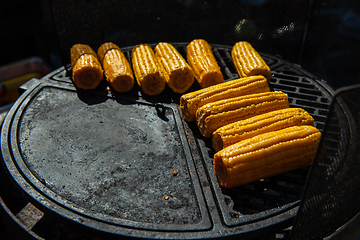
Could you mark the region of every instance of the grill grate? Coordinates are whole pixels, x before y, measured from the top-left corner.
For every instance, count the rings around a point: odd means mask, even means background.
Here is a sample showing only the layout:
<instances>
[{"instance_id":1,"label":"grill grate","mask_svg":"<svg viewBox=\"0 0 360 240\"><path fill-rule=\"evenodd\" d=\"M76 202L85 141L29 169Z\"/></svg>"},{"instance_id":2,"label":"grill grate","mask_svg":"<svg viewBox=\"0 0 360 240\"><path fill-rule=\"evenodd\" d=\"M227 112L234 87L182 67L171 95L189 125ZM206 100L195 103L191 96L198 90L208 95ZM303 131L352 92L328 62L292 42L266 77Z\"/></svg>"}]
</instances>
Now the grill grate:
<instances>
[{"instance_id":1,"label":"grill grate","mask_svg":"<svg viewBox=\"0 0 360 240\"><path fill-rule=\"evenodd\" d=\"M214 188L221 208L227 210L222 210L225 223L231 226L243 224L248 221L255 221L260 218L268 217L274 214L274 209L279 209L279 212L291 209L299 203L309 170L309 166L304 168L299 169L255 182L250 184L231 189L227 189L216 186ZM289 96L290 107L297 107L302 108L307 111L314 119L315 126L321 131L323 131L329 110L329 106L332 99L332 94L331 90L324 88L321 83L316 77L297 66L289 63L279 58L261 53L262 57L269 66L272 71L273 76L269 85L271 90L283 91ZM219 46L213 50L224 75L230 80L235 79L239 77L232 62L231 55L231 48L227 48ZM214 181L217 177L213 174L212 161L214 152L211 148L211 142L207 139L198 136L198 141L204 157L204 161L207 166L208 173Z\"/></svg>"}]
</instances>

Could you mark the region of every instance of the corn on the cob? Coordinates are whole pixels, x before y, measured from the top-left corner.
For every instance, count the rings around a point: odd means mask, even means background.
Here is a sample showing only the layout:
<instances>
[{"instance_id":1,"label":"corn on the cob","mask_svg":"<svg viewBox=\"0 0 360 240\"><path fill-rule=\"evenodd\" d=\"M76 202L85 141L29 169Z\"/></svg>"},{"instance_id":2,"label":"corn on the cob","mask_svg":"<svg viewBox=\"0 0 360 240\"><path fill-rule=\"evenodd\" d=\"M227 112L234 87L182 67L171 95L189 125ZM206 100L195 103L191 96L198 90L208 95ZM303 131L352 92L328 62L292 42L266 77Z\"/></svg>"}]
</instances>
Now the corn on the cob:
<instances>
[{"instance_id":1,"label":"corn on the cob","mask_svg":"<svg viewBox=\"0 0 360 240\"><path fill-rule=\"evenodd\" d=\"M301 126L295 126L258 135L252 138L246 139L223 149L214 155L214 169L220 183L224 188L230 188L253 182L260 179L272 176L306 166L312 163L319 142L322 134L314 127L306 125Z\"/></svg>"},{"instance_id":2,"label":"corn on the cob","mask_svg":"<svg viewBox=\"0 0 360 240\"><path fill-rule=\"evenodd\" d=\"M254 49L250 43L245 41L241 41L236 43L233 47L231 53L234 64L240 77L243 77L255 75L262 75L266 77L269 82L271 78L271 71L268 65L264 61L257 51Z\"/></svg>"},{"instance_id":3,"label":"corn on the cob","mask_svg":"<svg viewBox=\"0 0 360 240\"><path fill-rule=\"evenodd\" d=\"M85 44L76 44L71 47L70 52L71 58L72 74L73 80L75 84L78 88L87 89L95 89L99 85L103 78L103 70L96 54L91 47Z\"/></svg>"},{"instance_id":4,"label":"corn on the cob","mask_svg":"<svg viewBox=\"0 0 360 240\"><path fill-rule=\"evenodd\" d=\"M268 92L252 94L242 96L218 101L204 105L197 110L196 115L196 119L197 125L201 133L205 137L210 138L215 130L225 125L261 114L280 109L288 108L289 106L288 98L286 94L280 91L275 91L271 92Z\"/></svg>"},{"instance_id":5,"label":"corn on the cob","mask_svg":"<svg viewBox=\"0 0 360 240\"><path fill-rule=\"evenodd\" d=\"M135 76L138 84L143 92L149 95L155 95L160 94L164 90L165 86L165 79L162 71L160 65L155 57L154 51L149 45L145 44L141 44L136 46L132 49L132 63Z\"/></svg>"},{"instance_id":6,"label":"corn on the cob","mask_svg":"<svg viewBox=\"0 0 360 240\"><path fill-rule=\"evenodd\" d=\"M106 78L110 85L115 91L120 92L126 92L130 91L133 87L134 83L134 79L132 70L128 61L121 49L115 44L111 42L103 43L99 48L97 53L101 64L102 64L105 74Z\"/></svg>"},{"instance_id":7,"label":"corn on the cob","mask_svg":"<svg viewBox=\"0 0 360 240\"><path fill-rule=\"evenodd\" d=\"M195 117L197 109L206 104L224 99L236 97L249 94L264 92L270 92L269 87L266 78L260 75L258 76L253 76L229 81L212 86L182 95L180 99L180 107L185 120L189 121L195 121Z\"/></svg>"},{"instance_id":8,"label":"corn on the cob","mask_svg":"<svg viewBox=\"0 0 360 240\"><path fill-rule=\"evenodd\" d=\"M192 70L188 64L182 56L176 49L173 45L165 42L161 42L154 48L155 56L160 64L161 64L164 71L164 75L167 85L175 92L179 93L183 93L188 90L194 81L194 74Z\"/></svg>"},{"instance_id":9,"label":"corn on the cob","mask_svg":"<svg viewBox=\"0 0 360 240\"><path fill-rule=\"evenodd\" d=\"M188 44L187 49L187 60L189 64L193 70L195 75L195 78L201 87L204 88L217 84L218 84L223 82L223 76L219 66L213 54L211 47L205 40L201 39L195 39Z\"/></svg>"},{"instance_id":10,"label":"corn on the cob","mask_svg":"<svg viewBox=\"0 0 360 240\"><path fill-rule=\"evenodd\" d=\"M304 110L300 108L286 108L284 109L278 110L255 116L247 119L223 126L215 131L212 138L213 146L216 152L235 143L254 136L265 133L282 129L293 126L304 125L314 125L314 120L309 113Z\"/></svg>"}]
</instances>

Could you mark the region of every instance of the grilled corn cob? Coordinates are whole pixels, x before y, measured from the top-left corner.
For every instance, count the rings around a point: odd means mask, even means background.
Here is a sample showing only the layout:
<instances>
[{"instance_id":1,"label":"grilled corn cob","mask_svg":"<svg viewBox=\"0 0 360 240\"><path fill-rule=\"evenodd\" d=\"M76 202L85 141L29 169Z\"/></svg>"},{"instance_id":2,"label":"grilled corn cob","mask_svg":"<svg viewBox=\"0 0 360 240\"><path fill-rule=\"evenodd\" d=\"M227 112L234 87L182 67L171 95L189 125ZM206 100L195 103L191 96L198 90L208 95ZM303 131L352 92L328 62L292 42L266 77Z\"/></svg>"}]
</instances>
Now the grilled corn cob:
<instances>
[{"instance_id":1,"label":"grilled corn cob","mask_svg":"<svg viewBox=\"0 0 360 240\"><path fill-rule=\"evenodd\" d=\"M72 74L73 80L75 84L78 88L87 89L95 89L103 79L103 70L99 61L96 54L91 47L85 44L76 44L71 47L70 52L71 58Z\"/></svg>"},{"instance_id":2,"label":"grilled corn cob","mask_svg":"<svg viewBox=\"0 0 360 240\"><path fill-rule=\"evenodd\" d=\"M161 64L164 71L164 76L167 84L174 92L181 93L187 91L194 81L194 74L192 70L188 64L182 56L176 49L173 45L169 44L170 43L161 42L154 48L155 56L160 64Z\"/></svg>"},{"instance_id":3,"label":"grilled corn cob","mask_svg":"<svg viewBox=\"0 0 360 240\"><path fill-rule=\"evenodd\" d=\"M295 126L276 131L261 134L234 144L220 151L214 155L214 169L220 183L224 188L230 188L253 182L260 179L272 176L306 166L312 163L319 142L322 134L314 127L305 125L301 126Z\"/></svg>"},{"instance_id":4,"label":"grilled corn cob","mask_svg":"<svg viewBox=\"0 0 360 240\"><path fill-rule=\"evenodd\" d=\"M261 114L280 109L288 108L289 106L288 98L286 94L280 91L274 91L272 92L256 93L228 99L221 100L204 105L197 110L196 115L196 119L197 125L201 133L205 137L210 138L215 130L225 125Z\"/></svg>"},{"instance_id":5,"label":"grilled corn cob","mask_svg":"<svg viewBox=\"0 0 360 240\"><path fill-rule=\"evenodd\" d=\"M236 43L233 47L231 53L234 64L240 77L243 77L255 75L262 75L267 78L269 82L271 78L271 72L269 67L264 61L257 51L254 49L250 43L245 41L241 41Z\"/></svg>"},{"instance_id":6,"label":"grilled corn cob","mask_svg":"<svg viewBox=\"0 0 360 240\"><path fill-rule=\"evenodd\" d=\"M255 116L247 119L223 126L215 131L212 138L213 146L216 152L235 143L254 136L272 131L274 131L293 126L302 125L314 125L314 119L304 110L300 108L286 108L284 109L278 110Z\"/></svg>"},{"instance_id":7,"label":"grilled corn cob","mask_svg":"<svg viewBox=\"0 0 360 240\"><path fill-rule=\"evenodd\" d=\"M195 117L197 109L205 104L229 98L236 97L243 95L255 93L265 92L269 92L269 87L265 78L266 77L260 76L253 76L245 78L242 78L222 83L192 92L182 95L180 99L180 107L185 120L189 121L195 121Z\"/></svg>"},{"instance_id":8,"label":"grilled corn cob","mask_svg":"<svg viewBox=\"0 0 360 240\"><path fill-rule=\"evenodd\" d=\"M133 87L134 83L134 79L132 70L128 61L124 54L121 50L116 44L109 42L102 44L99 48L97 53L101 64L102 64L105 74L106 78L110 85L115 91L120 92L126 92L130 91Z\"/></svg>"},{"instance_id":9,"label":"grilled corn cob","mask_svg":"<svg viewBox=\"0 0 360 240\"><path fill-rule=\"evenodd\" d=\"M201 39L195 39L188 44L187 49L187 60L189 64L193 70L195 75L195 78L201 87L204 88L223 82L223 76L216 60L211 49L211 47L205 40Z\"/></svg>"},{"instance_id":10,"label":"grilled corn cob","mask_svg":"<svg viewBox=\"0 0 360 240\"><path fill-rule=\"evenodd\" d=\"M155 57L153 50L149 45L145 44L141 44L136 46L132 50L132 63L135 76L138 84L143 92L149 95L155 95L160 94L164 90L165 86L165 79L160 65Z\"/></svg>"}]
</instances>

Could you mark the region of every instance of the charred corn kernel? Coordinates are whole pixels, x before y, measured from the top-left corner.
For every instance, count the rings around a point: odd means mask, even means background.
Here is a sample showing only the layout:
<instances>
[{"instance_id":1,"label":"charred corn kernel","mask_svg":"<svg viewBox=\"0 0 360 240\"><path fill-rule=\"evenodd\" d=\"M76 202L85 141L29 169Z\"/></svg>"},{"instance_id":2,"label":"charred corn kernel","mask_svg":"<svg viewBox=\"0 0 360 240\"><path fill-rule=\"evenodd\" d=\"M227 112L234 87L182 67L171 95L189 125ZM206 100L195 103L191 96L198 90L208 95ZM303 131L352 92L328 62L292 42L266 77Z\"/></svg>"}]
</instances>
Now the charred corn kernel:
<instances>
[{"instance_id":1,"label":"charred corn kernel","mask_svg":"<svg viewBox=\"0 0 360 240\"><path fill-rule=\"evenodd\" d=\"M280 91L275 91L271 92L268 92L252 94L221 100L204 105L197 110L196 115L196 122L201 134L205 137L210 138L215 130L223 126L261 114L281 109L288 108L289 106L288 98L286 94Z\"/></svg>"},{"instance_id":2,"label":"charred corn kernel","mask_svg":"<svg viewBox=\"0 0 360 240\"><path fill-rule=\"evenodd\" d=\"M306 166L312 163L314 157L322 134L314 126L303 125L301 126L295 126L258 135L254 137L241 141L223 149L214 155L214 169L220 183L224 188L230 188L253 182L263 178L272 176L299 168Z\"/></svg>"},{"instance_id":3,"label":"charred corn kernel","mask_svg":"<svg viewBox=\"0 0 360 240\"><path fill-rule=\"evenodd\" d=\"M195 121L195 117L197 109L205 104L229 98L255 93L265 92L269 92L269 87L265 78L266 77L260 76L253 76L245 78L242 78L222 83L192 92L185 94L180 97L180 107L185 120L189 121Z\"/></svg>"},{"instance_id":4,"label":"charred corn kernel","mask_svg":"<svg viewBox=\"0 0 360 240\"><path fill-rule=\"evenodd\" d=\"M71 57L72 75L73 80L75 84L78 88L85 89L95 89L99 85L103 78L103 70L99 61L96 54L91 47L85 44L76 44L71 47L70 52Z\"/></svg>"},{"instance_id":5,"label":"charred corn kernel","mask_svg":"<svg viewBox=\"0 0 360 240\"><path fill-rule=\"evenodd\" d=\"M136 46L132 50L132 63L134 72L137 82L141 89L145 94L152 95L158 95L164 90L165 86L165 79L160 66L155 56L153 49L149 45L145 44L141 44Z\"/></svg>"},{"instance_id":6,"label":"charred corn kernel","mask_svg":"<svg viewBox=\"0 0 360 240\"><path fill-rule=\"evenodd\" d=\"M201 87L204 88L217 84L218 84L223 82L223 76L221 72L220 68L213 54L211 47L205 40L201 39L195 39L188 44L187 49L187 60L190 66L194 70L195 78Z\"/></svg>"},{"instance_id":7,"label":"charred corn kernel","mask_svg":"<svg viewBox=\"0 0 360 240\"><path fill-rule=\"evenodd\" d=\"M231 53L234 64L240 77L243 77L255 75L262 75L266 77L269 82L271 78L271 71L268 65L264 61L258 52L254 49L250 43L245 41L241 41L236 43L233 47Z\"/></svg>"},{"instance_id":8,"label":"charred corn kernel","mask_svg":"<svg viewBox=\"0 0 360 240\"><path fill-rule=\"evenodd\" d=\"M183 93L188 90L194 81L194 74L192 70L188 64L182 56L176 49L173 45L169 44L170 43L161 42L154 48L155 56L160 64L161 64L164 71L164 75L167 85L175 92L179 93Z\"/></svg>"},{"instance_id":9,"label":"charred corn kernel","mask_svg":"<svg viewBox=\"0 0 360 240\"><path fill-rule=\"evenodd\" d=\"M286 128L288 127L302 125L314 125L314 120L309 113L304 110L300 108L286 108L279 110L273 111L263 114L258 115L247 119L223 126L215 131L212 138L213 146L216 152L220 151L222 149L242 140L253 137L257 135Z\"/></svg>"},{"instance_id":10,"label":"charred corn kernel","mask_svg":"<svg viewBox=\"0 0 360 240\"><path fill-rule=\"evenodd\" d=\"M110 42L108 42L101 45L98 50L97 54L102 65L105 73L106 78L108 82L113 89L118 92L126 92L130 91L133 87L134 83L134 79L132 70L128 61L121 49L115 44Z\"/></svg>"}]
</instances>

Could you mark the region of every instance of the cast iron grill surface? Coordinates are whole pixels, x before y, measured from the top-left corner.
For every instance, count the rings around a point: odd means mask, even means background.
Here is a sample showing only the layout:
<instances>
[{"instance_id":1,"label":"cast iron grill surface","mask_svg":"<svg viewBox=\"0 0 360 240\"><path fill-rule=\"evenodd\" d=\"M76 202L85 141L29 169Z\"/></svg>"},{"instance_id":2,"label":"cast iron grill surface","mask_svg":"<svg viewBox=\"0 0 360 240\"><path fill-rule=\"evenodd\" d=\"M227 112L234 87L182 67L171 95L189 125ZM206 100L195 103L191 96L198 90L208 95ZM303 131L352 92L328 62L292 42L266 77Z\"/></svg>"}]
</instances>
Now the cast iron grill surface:
<instances>
[{"instance_id":1,"label":"cast iron grill surface","mask_svg":"<svg viewBox=\"0 0 360 240\"><path fill-rule=\"evenodd\" d=\"M150 97L142 94L137 84L130 93L120 94L112 91L104 80L97 89L86 91L75 88L72 82L70 66L65 66L51 73L39 81L31 81L23 87L24 92L11 109L4 121L1 138L1 145L5 166L16 186L29 197L29 201L48 214L61 217L64 221L80 225L93 230L101 236L133 236L151 238L193 238L226 237L241 234L249 239L273 233L291 225L296 213L308 172L308 167L292 171L232 189L224 189L219 186L212 164L214 151L211 146L211 140L202 138L194 123L184 122L179 110L179 95L167 88L158 96ZM333 93L325 82L298 66L273 56L261 53L274 74L270 84L271 90L279 90L288 94L291 107L300 107L308 111L314 118L316 128L323 131ZM231 46L210 44L224 75L225 81L230 81L238 77L231 58ZM172 43L184 57L187 43ZM130 61L131 47L121 48ZM195 82L188 92L200 89ZM173 169L179 173L173 176Z\"/></svg>"},{"instance_id":2,"label":"cast iron grill surface","mask_svg":"<svg viewBox=\"0 0 360 240\"><path fill-rule=\"evenodd\" d=\"M42 179L46 186L53 192L67 200L92 211L127 220L173 224L194 223L200 222L202 216L196 196L191 177L187 168L186 159L191 156L186 156L174 118L174 111L162 106L163 115L159 119L155 106L138 103L133 104L119 100L101 102L91 105L78 101L74 92L60 90L55 88L44 88L34 97L33 104L21 117L21 124L19 130L19 146L20 154L27 166L37 179ZM158 201L166 195L170 196L168 201ZM180 173L173 176L173 169ZM91 121L86 120L91 115ZM46 121L42 120L46 115Z\"/></svg>"}]
</instances>

